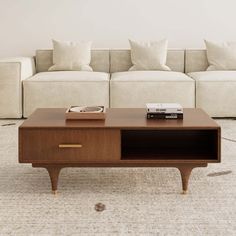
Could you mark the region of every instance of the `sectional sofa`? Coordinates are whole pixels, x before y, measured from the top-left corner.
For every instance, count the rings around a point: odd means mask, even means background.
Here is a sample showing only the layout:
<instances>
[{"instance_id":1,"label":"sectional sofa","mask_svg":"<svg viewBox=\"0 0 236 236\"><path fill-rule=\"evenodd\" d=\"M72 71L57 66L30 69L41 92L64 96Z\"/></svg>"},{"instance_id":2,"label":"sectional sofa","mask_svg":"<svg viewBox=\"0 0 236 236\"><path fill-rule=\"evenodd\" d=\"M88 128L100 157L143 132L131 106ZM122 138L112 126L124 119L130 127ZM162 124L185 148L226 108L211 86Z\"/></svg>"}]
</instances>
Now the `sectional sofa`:
<instances>
[{"instance_id":1,"label":"sectional sofa","mask_svg":"<svg viewBox=\"0 0 236 236\"><path fill-rule=\"evenodd\" d=\"M94 72L80 71L59 71L49 72L48 69L52 64L52 50L37 50L35 58L13 58L0 60L0 118L15 118L28 117L35 109L44 107L67 107L71 105L103 105L106 107L144 107L147 102L175 102L179 103L184 107L198 107L203 108L211 117L236 117L236 71L206 71L208 64L205 50L168 50L167 59L167 64L171 69L171 71L128 71L132 64L131 61L130 50L92 50L91 66Z\"/></svg>"}]
</instances>

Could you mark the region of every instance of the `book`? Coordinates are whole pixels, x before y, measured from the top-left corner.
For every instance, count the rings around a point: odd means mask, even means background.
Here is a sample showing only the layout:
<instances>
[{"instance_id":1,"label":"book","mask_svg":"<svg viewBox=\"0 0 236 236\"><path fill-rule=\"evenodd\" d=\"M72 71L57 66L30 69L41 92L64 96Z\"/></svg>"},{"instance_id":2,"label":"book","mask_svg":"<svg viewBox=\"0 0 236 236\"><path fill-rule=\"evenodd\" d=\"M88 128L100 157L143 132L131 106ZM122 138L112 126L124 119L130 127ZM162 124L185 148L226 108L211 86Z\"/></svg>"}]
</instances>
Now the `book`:
<instances>
[{"instance_id":1,"label":"book","mask_svg":"<svg viewBox=\"0 0 236 236\"><path fill-rule=\"evenodd\" d=\"M147 110L147 112L156 113L176 113L181 114L183 113L183 109L181 105L177 103L148 103L146 104Z\"/></svg>"},{"instance_id":2,"label":"book","mask_svg":"<svg viewBox=\"0 0 236 236\"><path fill-rule=\"evenodd\" d=\"M155 113L147 113L147 119L183 119L183 112L182 114L176 113L167 113L163 114L159 113L161 114Z\"/></svg>"}]
</instances>

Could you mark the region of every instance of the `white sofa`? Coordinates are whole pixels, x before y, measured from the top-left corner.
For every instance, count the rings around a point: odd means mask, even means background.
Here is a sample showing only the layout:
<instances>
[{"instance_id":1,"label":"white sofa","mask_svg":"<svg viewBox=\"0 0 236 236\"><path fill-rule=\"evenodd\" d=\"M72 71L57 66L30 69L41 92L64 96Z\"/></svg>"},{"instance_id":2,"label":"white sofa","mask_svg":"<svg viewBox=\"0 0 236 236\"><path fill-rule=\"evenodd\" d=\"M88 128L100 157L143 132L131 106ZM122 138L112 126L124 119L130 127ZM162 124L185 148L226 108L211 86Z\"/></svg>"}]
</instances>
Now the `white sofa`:
<instances>
[{"instance_id":1,"label":"white sofa","mask_svg":"<svg viewBox=\"0 0 236 236\"><path fill-rule=\"evenodd\" d=\"M195 80L196 84L196 107L204 109L210 116L215 117L236 117L236 71L206 71L208 64L206 53L206 50L186 50L185 71L189 76Z\"/></svg>"},{"instance_id":2,"label":"white sofa","mask_svg":"<svg viewBox=\"0 0 236 236\"><path fill-rule=\"evenodd\" d=\"M48 68L52 65L52 50L36 50L36 58L17 58L0 60L0 118L15 118L28 117L35 109L45 107L67 107L71 105L103 105L106 107L144 107L147 102L178 102L184 107L195 107L203 108L211 117L236 117L236 71L206 71L208 64L205 50L169 50L167 57L167 64L173 71L127 71L131 66L130 50L93 50L92 55L91 66L95 72L63 71L65 72L48 72Z\"/></svg>"}]
</instances>

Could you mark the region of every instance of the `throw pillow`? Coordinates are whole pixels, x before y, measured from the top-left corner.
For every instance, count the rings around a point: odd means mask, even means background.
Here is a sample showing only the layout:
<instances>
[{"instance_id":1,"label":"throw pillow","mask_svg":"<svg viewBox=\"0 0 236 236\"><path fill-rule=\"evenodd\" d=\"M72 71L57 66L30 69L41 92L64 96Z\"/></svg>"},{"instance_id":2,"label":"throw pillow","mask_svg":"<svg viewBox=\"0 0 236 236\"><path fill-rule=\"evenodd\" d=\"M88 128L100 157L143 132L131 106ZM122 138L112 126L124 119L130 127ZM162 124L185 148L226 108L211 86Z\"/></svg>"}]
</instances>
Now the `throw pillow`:
<instances>
[{"instance_id":1,"label":"throw pillow","mask_svg":"<svg viewBox=\"0 0 236 236\"><path fill-rule=\"evenodd\" d=\"M137 42L130 40L129 41L131 49L131 59L133 66L129 69L130 71L145 70L155 70L166 71L170 71L170 69L166 64L168 41L166 40L157 41L145 42Z\"/></svg>"},{"instance_id":2,"label":"throw pillow","mask_svg":"<svg viewBox=\"0 0 236 236\"><path fill-rule=\"evenodd\" d=\"M92 69L89 65L91 60L91 47L92 43L90 41L88 42L64 42L53 40L53 66L49 67L49 71L92 71Z\"/></svg>"},{"instance_id":3,"label":"throw pillow","mask_svg":"<svg viewBox=\"0 0 236 236\"><path fill-rule=\"evenodd\" d=\"M217 70L236 70L236 42L221 43L221 44L205 40L206 47L207 53L207 57L209 65L208 70L207 68L208 71Z\"/></svg>"}]
</instances>

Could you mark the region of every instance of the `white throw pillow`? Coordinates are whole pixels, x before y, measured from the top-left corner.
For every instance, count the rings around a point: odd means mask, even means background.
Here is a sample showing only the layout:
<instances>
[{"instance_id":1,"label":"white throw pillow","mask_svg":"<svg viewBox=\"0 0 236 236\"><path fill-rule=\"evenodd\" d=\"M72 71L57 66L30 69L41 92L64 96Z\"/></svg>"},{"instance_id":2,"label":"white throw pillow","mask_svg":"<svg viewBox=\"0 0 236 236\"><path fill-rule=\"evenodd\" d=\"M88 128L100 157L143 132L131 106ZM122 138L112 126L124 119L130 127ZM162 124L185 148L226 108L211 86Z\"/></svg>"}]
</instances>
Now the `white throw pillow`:
<instances>
[{"instance_id":1,"label":"white throw pillow","mask_svg":"<svg viewBox=\"0 0 236 236\"><path fill-rule=\"evenodd\" d=\"M166 64L167 53L168 45L168 41L164 39L164 40L159 41L145 42L137 42L130 40L129 41L131 49L131 59L133 66L129 69L130 71L145 70L153 70L166 71L170 71L170 69Z\"/></svg>"},{"instance_id":2,"label":"white throw pillow","mask_svg":"<svg viewBox=\"0 0 236 236\"><path fill-rule=\"evenodd\" d=\"M64 42L53 40L53 66L49 67L49 71L92 71L92 69L89 65L91 61L91 47L92 43L90 41L88 42Z\"/></svg>"},{"instance_id":3,"label":"white throw pillow","mask_svg":"<svg viewBox=\"0 0 236 236\"><path fill-rule=\"evenodd\" d=\"M206 69L209 71L218 70L236 70L236 42L221 43L221 44L205 40L206 47L207 53L207 57L209 65L210 66Z\"/></svg>"}]
</instances>

